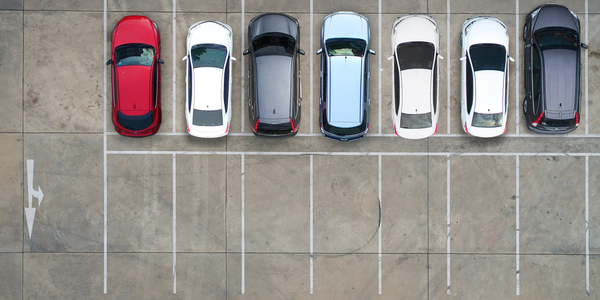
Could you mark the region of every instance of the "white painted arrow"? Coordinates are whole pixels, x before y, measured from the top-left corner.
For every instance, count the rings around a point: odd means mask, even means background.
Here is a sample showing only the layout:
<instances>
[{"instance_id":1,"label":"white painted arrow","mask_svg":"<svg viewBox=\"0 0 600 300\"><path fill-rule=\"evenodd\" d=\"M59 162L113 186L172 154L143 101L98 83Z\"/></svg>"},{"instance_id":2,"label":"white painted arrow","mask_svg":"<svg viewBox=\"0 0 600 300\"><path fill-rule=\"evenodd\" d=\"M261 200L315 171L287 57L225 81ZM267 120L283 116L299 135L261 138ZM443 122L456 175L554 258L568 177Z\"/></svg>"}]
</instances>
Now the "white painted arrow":
<instances>
[{"instance_id":1,"label":"white painted arrow","mask_svg":"<svg viewBox=\"0 0 600 300\"><path fill-rule=\"evenodd\" d=\"M27 160L27 171L28 193L28 207L25 207L25 212L28 228L29 237L31 240L31 237L34 221L36 209L33 205L33 197L38 198L38 207L41 205L44 195L40 186L38 184L38 190L34 190L33 185L34 160Z\"/></svg>"}]
</instances>

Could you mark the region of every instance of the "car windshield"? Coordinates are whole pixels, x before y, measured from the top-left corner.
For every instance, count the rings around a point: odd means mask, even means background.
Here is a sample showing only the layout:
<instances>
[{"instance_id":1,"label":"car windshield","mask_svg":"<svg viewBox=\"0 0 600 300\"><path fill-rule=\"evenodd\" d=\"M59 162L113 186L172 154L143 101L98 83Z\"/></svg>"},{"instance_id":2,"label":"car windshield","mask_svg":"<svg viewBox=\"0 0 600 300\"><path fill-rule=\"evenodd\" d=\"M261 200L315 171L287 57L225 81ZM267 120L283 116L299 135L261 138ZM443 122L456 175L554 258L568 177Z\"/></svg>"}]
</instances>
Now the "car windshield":
<instances>
[{"instance_id":1,"label":"car windshield","mask_svg":"<svg viewBox=\"0 0 600 300\"><path fill-rule=\"evenodd\" d=\"M223 124L222 111L220 110L198 110L194 109L193 116L192 124L196 126L219 126Z\"/></svg>"},{"instance_id":2,"label":"car windshield","mask_svg":"<svg viewBox=\"0 0 600 300\"><path fill-rule=\"evenodd\" d=\"M252 44L254 51L255 56L257 57L265 55L275 55L292 56L294 52L295 46L295 42L294 38L288 35L282 34L278 34L270 33L267 35L263 35L256 38L252 41Z\"/></svg>"},{"instance_id":3,"label":"car windshield","mask_svg":"<svg viewBox=\"0 0 600 300\"><path fill-rule=\"evenodd\" d=\"M222 45L210 44L202 44L193 46L191 50L191 56L193 68L204 67L208 67L223 68L224 66L227 55L227 51L226 47Z\"/></svg>"},{"instance_id":4,"label":"car windshield","mask_svg":"<svg viewBox=\"0 0 600 300\"><path fill-rule=\"evenodd\" d=\"M473 66L475 72L478 71L487 70L504 71L505 69L506 60L507 56L505 48L503 46L495 44L478 44L470 46L469 51L470 55Z\"/></svg>"},{"instance_id":5,"label":"car windshield","mask_svg":"<svg viewBox=\"0 0 600 300\"><path fill-rule=\"evenodd\" d=\"M330 39L326 41L326 47L328 56L363 56L365 52L366 47L366 43L364 40L356 39Z\"/></svg>"},{"instance_id":6,"label":"car windshield","mask_svg":"<svg viewBox=\"0 0 600 300\"><path fill-rule=\"evenodd\" d=\"M552 28L539 31L535 33L535 37L541 50L552 48L557 48L576 49L578 44L578 34L573 30L565 28Z\"/></svg>"},{"instance_id":7,"label":"car windshield","mask_svg":"<svg viewBox=\"0 0 600 300\"><path fill-rule=\"evenodd\" d=\"M426 69L431 70L433 65L434 53L435 49L433 44L428 42L410 42L408 43L402 43L397 46L397 55L401 70L416 69Z\"/></svg>"},{"instance_id":8,"label":"car windshield","mask_svg":"<svg viewBox=\"0 0 600 300\"><path fill-rule=\"evenodd\" d=\"M402 113L400 120L400 127L407 129L413 129L428 128L432 127L431 113L416 114L412 114Z\"/></svg>"},{"instance_id":9,"label":"car windshield","mask_svg":"<svg viewBox=\"0 0 600 300\"><path fill-rule=\"evenodd\" d=\"M502 113L492 114L484 114L475 112L473 116L472 125L472 126L477 127L498 127L502 126Z\"/></svg>"},{"instance_id":10,"label":"car windshield","mask_svg":"<svg viewBox=\"0 0 600 300\"><path fill-rule=\"evenodd\" d=\"M117 47L115 50L115 55L116 63L118 67L122 66L137 65L148 66L152 66L154 58L154 48L151 46L143 44L127 44Z\"/></svg>"}]
</instances>

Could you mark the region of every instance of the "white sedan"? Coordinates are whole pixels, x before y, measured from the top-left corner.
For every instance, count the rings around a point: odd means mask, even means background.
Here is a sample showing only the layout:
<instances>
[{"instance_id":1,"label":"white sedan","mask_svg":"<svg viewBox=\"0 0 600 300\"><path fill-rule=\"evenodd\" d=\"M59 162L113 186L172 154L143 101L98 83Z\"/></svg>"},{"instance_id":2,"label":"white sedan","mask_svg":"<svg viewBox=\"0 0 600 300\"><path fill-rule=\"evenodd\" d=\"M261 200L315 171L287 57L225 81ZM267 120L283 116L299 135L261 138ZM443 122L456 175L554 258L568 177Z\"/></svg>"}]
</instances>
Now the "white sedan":
<instances>
[{"instance_id":1,"label":"white sedan","mask_svg":"<svg viewBox=\"0 0 600 300\"><path fill-rule=\"evenodd\" d=\"M231 118L231 61L236 59L231 56L232 42L232 32L229 25L215 21L204 21L197 23L190 27L187 38L187 54L182 60L186 61L187 68L186 77L186 104L185 113L188 133L196 137L213 138L225 136L228 132Z\"/></svg>"},{"instance_id":2,"label":"white sedan","mask_svg":"<svg viewBox=\"0 0 600 300\"><path fill-rule=\"evenodd\" d=\"M435 19L425 15L407 15L397 19L392 28L392 47L393 55L387 59L393 61L393 73L392 82L394 89L392 105L392 118L396 135L409 139L419 139L428 137L436 133L439 114L439 99L438 95L439 77L438 59L443 58L439 54L439 33Z\"/></svg>"},{"instance_id":3,"label":"white sedan","mask_svg":"<svg viewBox=\"0 0 600 300\"><path fill-rule=\"evenodd\" d=\"M463 25L461 35L462 50L461 55L461 121L465 132L478 137L496 137L506 132L508 100L508 60L514 61L508 54L508 47L509 39L506 27L500 20L492 17L473 17L466 20Z\"/></svg>"}]
</instances>

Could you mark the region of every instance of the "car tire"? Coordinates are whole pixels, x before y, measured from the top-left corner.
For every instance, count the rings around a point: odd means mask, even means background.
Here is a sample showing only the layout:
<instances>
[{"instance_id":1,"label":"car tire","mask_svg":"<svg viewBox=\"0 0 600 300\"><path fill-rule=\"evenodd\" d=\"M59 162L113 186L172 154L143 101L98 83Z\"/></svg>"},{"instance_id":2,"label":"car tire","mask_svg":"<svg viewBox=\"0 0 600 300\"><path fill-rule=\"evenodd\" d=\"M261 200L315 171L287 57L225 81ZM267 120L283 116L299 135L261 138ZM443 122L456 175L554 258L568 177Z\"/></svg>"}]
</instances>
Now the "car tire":
<instances>
[{"instance_id":1,"label":"car tire","mask_svg":"<svg viewBox=\"0 0 600 300\"><path fill-rule=\"evenodd\" d=\"M527 115L527 99L524 99L523 104L523 111L524 115Z\"/></svg>"}]
</instances>

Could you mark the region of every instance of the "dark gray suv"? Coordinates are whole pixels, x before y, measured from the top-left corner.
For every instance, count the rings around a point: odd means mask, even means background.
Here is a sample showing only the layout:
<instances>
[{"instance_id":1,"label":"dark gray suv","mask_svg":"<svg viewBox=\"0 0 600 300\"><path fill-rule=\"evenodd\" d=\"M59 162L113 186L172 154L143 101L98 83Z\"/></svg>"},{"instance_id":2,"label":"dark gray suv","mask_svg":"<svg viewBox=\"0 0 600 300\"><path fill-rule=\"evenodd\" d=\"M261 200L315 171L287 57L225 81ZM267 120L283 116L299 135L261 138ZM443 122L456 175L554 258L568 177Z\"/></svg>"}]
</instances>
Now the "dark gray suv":
<instances>
[{"instance_id":1,"label":"dark gray suv","mask_svg":"<svg viewBox=\"0 0 600 300\"><path fill-rule=\"evenodd\" d=\"M580 23L575 13L563 6L552 4L547 4L539 7L527 16L523 32L523 38L525 42L525 98L523 104L523 108L528 128L532 131L539 133L565 133L575 130L579 124L581 91L580 86L580 73L581 69L580 54L580 49L588 46L580 42Z\"/></svg>"},{"instance_id":2,"label":"dark gray suv","mask_svg":"<svg viewBox=\"0 0 600 300\"><path fill-rule=\"evenodd\" d=\"M301 117L301 103L302 97L300 75L299 54L305 54L299 47L300 29L298 22L295 18L282 14L270 13L255 17L249 22L248 37L251 46L243 52L244 56L250 54L248 75L249 79L249 93L248 98L250 123L254 134L258 136L273 137L283 137L296 135Z\"/></svg>"}]
</instances>

